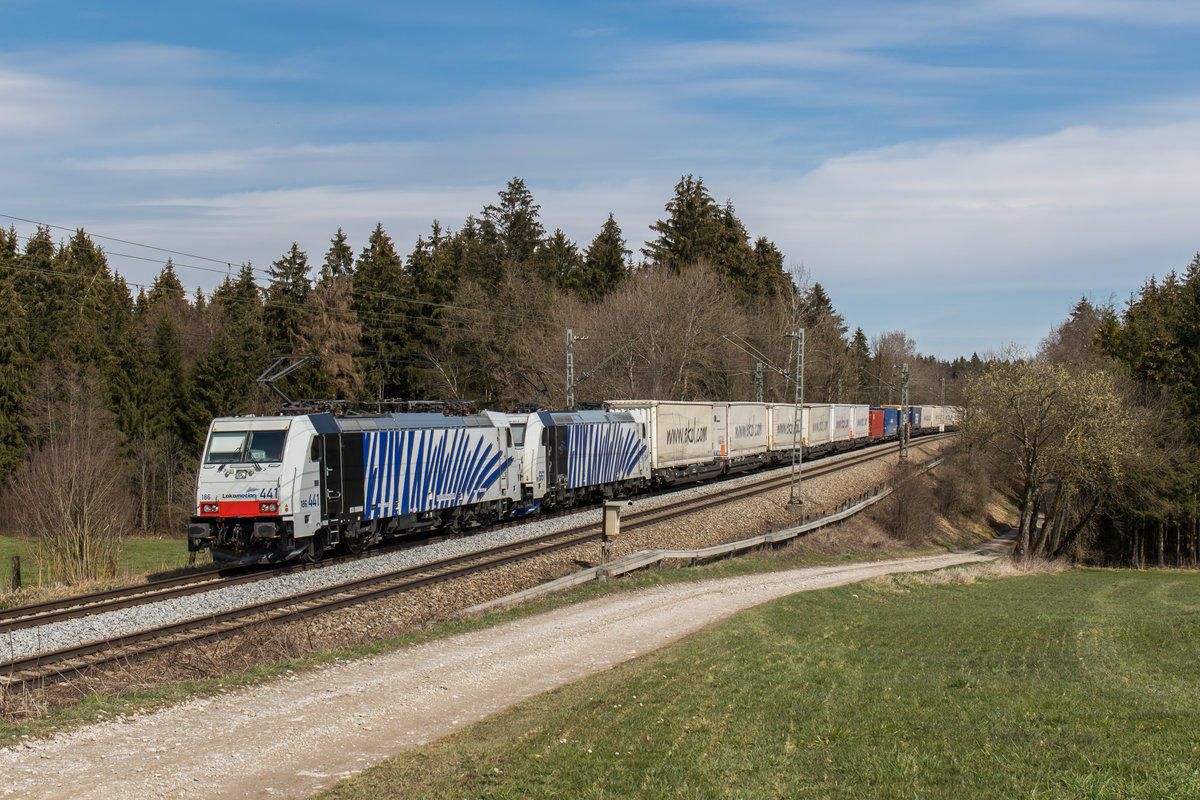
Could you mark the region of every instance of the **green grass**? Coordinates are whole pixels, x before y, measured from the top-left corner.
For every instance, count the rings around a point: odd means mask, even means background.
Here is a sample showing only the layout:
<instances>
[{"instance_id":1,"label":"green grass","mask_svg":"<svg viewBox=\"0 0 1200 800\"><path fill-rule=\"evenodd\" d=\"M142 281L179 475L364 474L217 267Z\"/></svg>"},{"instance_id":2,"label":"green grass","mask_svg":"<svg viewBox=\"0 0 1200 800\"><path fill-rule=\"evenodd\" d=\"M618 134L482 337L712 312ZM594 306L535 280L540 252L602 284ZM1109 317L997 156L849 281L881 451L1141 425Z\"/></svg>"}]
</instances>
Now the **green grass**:
<instances>
[{"instance_id":1,"label":"green grass","mask_svg":"<svg viewBox=\"0 0 1200 800\"><path fill-rule=\"evenodd\" d=\"M186 539L174 539L126 538L123 543L118 569L118 578L122 581L140 580L150 575L178 570L187 566L188 555ZM26 587L45 585L39 571L32 539L5 536L0 538L0 586L5 592L10 588L11 558L15 555L21 558L22 585Z\"/></svg>"},{"instance_id":2,"label":"green grass","mask_svg":"<svg viewBox=\"0 0 1200 800\"><path fill-rule=\"evenodd\" d=\"M911 578L799 594L753 610L666 650L531 700L433 744L402 754L327 792L326 798L451 797L1009 798L1014 797L1158 798L1200 796L1200 580L1194 574L1084 571L931 587Z\"/></svg>"}]
</instances>

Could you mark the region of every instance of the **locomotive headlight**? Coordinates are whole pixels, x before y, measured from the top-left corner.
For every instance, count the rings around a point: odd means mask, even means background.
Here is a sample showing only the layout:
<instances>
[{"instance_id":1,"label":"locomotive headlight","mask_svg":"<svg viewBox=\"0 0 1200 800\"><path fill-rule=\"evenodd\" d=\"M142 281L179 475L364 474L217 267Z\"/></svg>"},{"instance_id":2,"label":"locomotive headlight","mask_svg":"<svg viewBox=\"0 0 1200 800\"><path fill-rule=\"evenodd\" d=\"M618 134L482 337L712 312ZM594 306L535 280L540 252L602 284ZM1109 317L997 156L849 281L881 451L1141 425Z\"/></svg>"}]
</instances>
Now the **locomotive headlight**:
<instances>
[{"instance_id":1,"label":"locomotive headlight","mask_svg":"<svg viewBox=\"0 0 1200 800\"><path fill-rule=\"evenodd\" d=\"M202 503L200 507L202 514L217 514L219 511L219 504L215 503Z\"/></svg>"},{"instance_id":2,"label":"locomotive headlight","mask_svg":"<svg viewBox=\"0 0 1200 800\"><path fill-rule=\"evenodd\" d=\"M262 502L259 507L260 513L277 513L278 509L278 502Z\"/></svg>"},{"instance_id":3,"label":"locomotive headlight","mask_svg":"<svg viewBox=\"0 0 1200 800\"><path fill-rule=\"evenodd\" d=\"M235 478L239 480L244 480L248 478L250 474L248 470L236 470L235 474Z\"/></svg>"}]
</instances>

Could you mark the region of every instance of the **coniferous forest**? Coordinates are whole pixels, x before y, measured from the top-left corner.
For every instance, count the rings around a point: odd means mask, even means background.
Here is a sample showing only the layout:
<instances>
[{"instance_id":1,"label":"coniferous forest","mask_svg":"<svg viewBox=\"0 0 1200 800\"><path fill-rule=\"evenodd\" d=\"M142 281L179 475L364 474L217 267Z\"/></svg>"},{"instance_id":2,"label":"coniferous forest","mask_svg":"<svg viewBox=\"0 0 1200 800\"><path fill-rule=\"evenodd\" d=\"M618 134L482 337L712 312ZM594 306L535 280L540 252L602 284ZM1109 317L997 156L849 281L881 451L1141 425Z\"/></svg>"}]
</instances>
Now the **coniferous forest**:
<instances>
[{"instance_id":1,"label":"coniferous forest","mask_svg":"<svg viewBox=\"0 0 1200 800\"><path fill-rule=\"evenodd\" d=\"M820 283L787 269L784 255L764 233L747 231L731 201L717 203L700 177L683 176L644 242L622 228L615 213L599 220L592 240L576 243L549 225L525 182L515 177L481 211L451 228L436 220L413 244L397 243L380 223L372 231L332 231L324 253L306 253L293 244L264 270L243 264L210 292L192 288L192 268L166 259L151 285L132 285L110 268L102 248L85 232L0 230L0 465L7 533L44 536L62 529L64 517L104 539L137 532L182 536L191 509L195 466L208 424L214 416L273 412L284 399L256 379L282 356L315 356L276 383L290 400L340 401L343 408L398 410L438 400L462 407L507 409L522 403L561 408L567 398L567 331L572 330L576 402L614 398L791 400L798 328L805 329L805 400L812 402L897 403L901 362L910 365L910 403L961 403L970 378L983 374L998 357L943 360L921 355L903 330L868 339L861 327L851 330ZM1067 324L1052 334L1035 360L1101 358L1177 412L1193 438L1200 432L1200 261L1183 274L1146 285L1124 314L1083 301ZM1172 500L1146 512L1180 519L1190 514ZM92 559L102 565L116 557L101 546Z\"/></svg>"}]
</instances>

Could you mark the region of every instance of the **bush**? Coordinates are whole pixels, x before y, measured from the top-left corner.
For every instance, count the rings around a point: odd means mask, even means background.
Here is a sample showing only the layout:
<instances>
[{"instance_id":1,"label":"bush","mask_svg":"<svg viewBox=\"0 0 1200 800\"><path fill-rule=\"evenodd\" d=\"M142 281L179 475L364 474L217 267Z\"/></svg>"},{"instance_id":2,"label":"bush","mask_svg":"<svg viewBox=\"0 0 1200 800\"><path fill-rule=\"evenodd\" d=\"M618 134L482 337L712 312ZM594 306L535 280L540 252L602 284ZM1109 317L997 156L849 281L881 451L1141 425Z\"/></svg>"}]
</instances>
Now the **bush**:
<instances>
[{"instance_id":1,"label":"bush","mask_svg":"<svg viewBox=\"0 0 1200 800\"><path fill-rule=\"evenodd\" d=\"M931 539L938 520L937 509L934 494L927 481L919 474L917 469L910 465L899 465L894 469L891 480L895 490L875 507L874 518L894 539L909 545L922 544Z\"/></svg>"},{"instance_id":2,"label":"bush","mask_svg":"<svg viewBox=\"0 0 1200 800\"><path fill-rule=\"evenodd\" d=\"M938 505L944 515L950 518L964 518L977 517L986 507L991 496L992 482L989 468L981 456L964 448L956 448L946 454L945 461L937 468L938 480L935 492Z\"/></svg>"}]
</instances>

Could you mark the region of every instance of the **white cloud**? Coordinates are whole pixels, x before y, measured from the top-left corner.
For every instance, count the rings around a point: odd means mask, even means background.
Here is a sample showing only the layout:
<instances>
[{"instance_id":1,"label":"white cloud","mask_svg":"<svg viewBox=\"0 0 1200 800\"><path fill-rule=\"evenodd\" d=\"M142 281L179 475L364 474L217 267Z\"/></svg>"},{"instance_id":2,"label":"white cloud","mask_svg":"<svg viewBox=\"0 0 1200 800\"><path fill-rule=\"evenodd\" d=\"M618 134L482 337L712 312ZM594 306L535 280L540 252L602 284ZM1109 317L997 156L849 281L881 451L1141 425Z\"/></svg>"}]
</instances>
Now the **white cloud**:
<instances>
[{"instance_id":1,"label":"white cloud","mask_svg":"<svg viewBox=\"0 0 1200 800\"><path fill-rule=\"evenodd\" d=\"M842 273L875 281L900 273L924 280L953 280L963 287L998 288L1025 285L1089 288L1135 284L1149 271L1164 271L1195 247L1194 211L1200 204L1200 121L1118 129L1070 128L1051 135L992 141L961 140L932 145L906 145L832 159L814 172L768 187L738 186L735 196L754 198L753 222L771 232L784 250L810 267L816 275ZM751 207L744 199L739 207L747 218Z\"/></svg>"}]
</instances>

